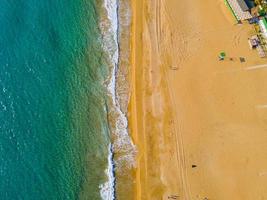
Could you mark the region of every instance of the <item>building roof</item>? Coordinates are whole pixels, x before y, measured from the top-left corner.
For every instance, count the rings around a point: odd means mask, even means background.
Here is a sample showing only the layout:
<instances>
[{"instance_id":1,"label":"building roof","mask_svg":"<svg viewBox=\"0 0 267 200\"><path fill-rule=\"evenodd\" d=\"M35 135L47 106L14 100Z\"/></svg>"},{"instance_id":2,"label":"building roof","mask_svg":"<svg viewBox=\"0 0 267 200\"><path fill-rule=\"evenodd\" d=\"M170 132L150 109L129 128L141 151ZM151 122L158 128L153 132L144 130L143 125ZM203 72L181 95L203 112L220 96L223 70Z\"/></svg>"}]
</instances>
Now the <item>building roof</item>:
<instances>
[{"instance_id":1,"label":"building roof","mask_svg":"<svg viewBox=\"0 0 267 200\"><path fill-rule=\"evenodd\" d=\"M267 30L267 21L265 17L262 19L263 24Z\"/></svg>"},{"instance_id":2,"label":"building roof","mask_svg":"<svg viewBox=\"0 0 267 200\"><path fill-rule=\"evenodd\" d=\"M239 20L246 20L252 18L252 17L249 11L248 11L249 9L245 2L243 1L245 0L226 0L227 4L228 3L232 10L234 14L238 21ZM244 8L245 10L245 11L243 10Z\"/></svg>"},{"instance_id":3,"label":"building roof","mask_svg":"<svg viewBox=\"0 0 267 200\"><path fill-rule=\"evenodd\" d=\"M244 12L249 10L249 9L245 1L243 0L236 0L242 10L243 12L244 10Z\"/></svg>"},{"instance_id":4,"label":"building roof","mask_svg":"<svg viewBox=\"0 0 267 200\"><path fill-rule=\"evenodd\" d=\"M262 34L266 39L267 37L267 22L265 18L262 18L259 22L260 27Z\"/></svg>"},{"instance_id":5,"label":"building roof","mask_svg":"<svg viewBox=\"0 0 267 200\"><path fill-rule=\"evenodd\" d=\"M265 18L262 18L259 22L260 27L262 31L263 32L267 32L267 22Z\"/></svg>"}]
</instances>

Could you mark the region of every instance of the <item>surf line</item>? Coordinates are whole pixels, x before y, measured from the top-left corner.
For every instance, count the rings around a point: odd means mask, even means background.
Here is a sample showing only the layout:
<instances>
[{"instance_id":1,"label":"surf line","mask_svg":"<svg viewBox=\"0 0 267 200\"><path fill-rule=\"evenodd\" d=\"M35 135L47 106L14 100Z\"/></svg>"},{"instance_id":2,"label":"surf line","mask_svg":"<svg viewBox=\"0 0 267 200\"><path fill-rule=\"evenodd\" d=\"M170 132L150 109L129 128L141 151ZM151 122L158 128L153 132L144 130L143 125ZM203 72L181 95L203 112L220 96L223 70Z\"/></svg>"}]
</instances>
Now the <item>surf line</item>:
<instances>
[{"instance_id":1,"label":"surf line","mask_svg":"<svg viewBox=\"0 0 267 200\"><path fill-rule=\"evenodd\" d=\"M103 4L105 9L107 13L108 24L104 24L104 27L105 32L103 32L104 40L104 49L108 55L111 66L111 71L109 81L107 88L112 101L111 109L107 109L109 108L106 102L106 106L107 113L109 116L109 110L115 110L116 113L118 113L118 117L116 117L115 130L109 124L110 142L108 150L109 151L108 160L108 166L106 170L106 174L108 179L106 183L102 184L100 193L103 200L113 200L117 199L116 196L116 165L114 157L114 146L111 135L114 130L116 133L119 132L117 125L119 121L124 121L125 116L124 115L120 108L119 102L117 98L116 91L116 83L117 79L118 67L120 59L119 50L120 49L119 42L119 0L104 0ZM105 28L109 28L107 31ZM110 121L108 119L108 124Z\"/></svg>"}]
</instances>

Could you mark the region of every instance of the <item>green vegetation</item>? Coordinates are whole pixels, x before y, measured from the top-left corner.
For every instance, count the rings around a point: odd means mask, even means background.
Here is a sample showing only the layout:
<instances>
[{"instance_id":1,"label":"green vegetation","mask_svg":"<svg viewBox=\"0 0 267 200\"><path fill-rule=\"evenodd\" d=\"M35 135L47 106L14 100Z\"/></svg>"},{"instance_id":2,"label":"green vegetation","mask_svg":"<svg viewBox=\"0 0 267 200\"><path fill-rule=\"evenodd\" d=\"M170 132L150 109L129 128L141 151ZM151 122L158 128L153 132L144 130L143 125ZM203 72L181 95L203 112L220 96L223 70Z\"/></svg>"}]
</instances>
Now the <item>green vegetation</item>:
<instances>
[{"instance_id":1,"label":"green vegetation","mask_svg":"<svg viewBox=\"0 0 267 200\"><path fill-rule=\"evenodd\" d=\"M266 11L263 9L259 9L258 12L260 16L265 16L266 15Z\"/></svg>"},{"instance_id":2,"label":"green vegetation","mask_svg":"<svg viewBox=\"0 0 267 200\"><path fill-rule=\"evenodd\" d=\"M258 7L258 12L260 16L265 16L267 12L267 4L265 0L254 0L255 4L260 7Z\"/></svg>"}]
</instances>

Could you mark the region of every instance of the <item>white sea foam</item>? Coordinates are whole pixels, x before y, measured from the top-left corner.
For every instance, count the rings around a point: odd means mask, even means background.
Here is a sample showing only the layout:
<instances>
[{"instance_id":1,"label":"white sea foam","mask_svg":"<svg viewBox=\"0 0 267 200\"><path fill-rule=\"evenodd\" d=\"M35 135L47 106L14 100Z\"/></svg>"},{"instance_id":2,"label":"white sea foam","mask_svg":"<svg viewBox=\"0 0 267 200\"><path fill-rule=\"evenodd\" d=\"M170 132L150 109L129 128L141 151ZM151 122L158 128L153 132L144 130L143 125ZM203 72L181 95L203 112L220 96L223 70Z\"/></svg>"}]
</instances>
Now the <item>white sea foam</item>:
<instances>
[{"instance_id":1,"label":"white sea foam","mask_svg":"<svg viewBox=\"0 0 267 200\"><path fill-rule=\"evenodd\" d=\"M100 190L101 198L104 200L114 200L115 198L115 181L114 170L113 157L112 146L110 143L109 148L108 165L108 167L105 172L108 178L108 181L103 184L100 185Z\"/></svg>"},{"instance_id":2,"label":"white sea foam","mask_svg":"<svg viewBox=\"0 0 267 200\"><path fill-rule=\"evenodd\" d=\"M123 164L125 168L125 162L129 168L133 166L135 161L134 157L135 153L135 148L130 137L128 133L128 123L127 118L122 111L117 97L116 90L116 80L118 68L119 60L119 17L118 13L119 7L118 0L104 0L104 7L107 13L107 20L103 20L101 23L101 27L103 36L103 48L107 53L109 57L111 70L111 74L109 80L107 88L112 100L112 104L110 111L115 113L114 115L116 119L115 124L114 130L111 130L114 138L112 148L110 148L110 152L107 172L108 181L100 186L101 190L100 189L102 200L111 200L115 199L115 182L114 171L115 164L117 169ZM118 154L121 156L114 161L113 156L113 150L120 153Z\"/></svg>"}]
</instances>

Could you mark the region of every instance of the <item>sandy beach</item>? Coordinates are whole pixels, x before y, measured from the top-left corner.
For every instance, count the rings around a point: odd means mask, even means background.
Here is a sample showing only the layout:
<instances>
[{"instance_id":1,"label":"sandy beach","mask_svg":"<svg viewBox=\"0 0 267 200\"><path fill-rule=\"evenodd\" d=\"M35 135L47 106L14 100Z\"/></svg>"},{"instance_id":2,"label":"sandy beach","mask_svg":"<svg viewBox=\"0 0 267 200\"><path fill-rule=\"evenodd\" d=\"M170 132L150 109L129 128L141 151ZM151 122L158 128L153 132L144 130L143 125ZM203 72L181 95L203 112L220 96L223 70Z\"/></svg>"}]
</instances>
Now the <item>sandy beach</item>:
<instances>
[{"instance_id":1,"label":"sandy beach","mask_svg":"<svg viewBox=\"0 0 267 200\"><path fill-rule=\"evenodd\" d=\"M256 51L249 50L247 38L253 34L253 26L247 24L237 25L222 0L189 0L181 2L174 0L132 0L133 19L131 49L131 100L129 108L129 120L131 133L138 150L135 191L135 199L140 200L174 199L187 200L245 200L267 199L267 77L267 70L266 59L259 58ZM218 54L224 50L228 58L224 61L218 61ZM245 58L245 62L241 63L239 57Z\"/></svg>"}]
</instances>

